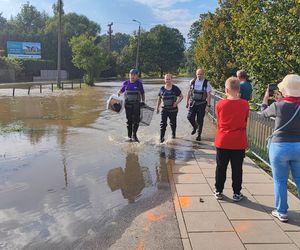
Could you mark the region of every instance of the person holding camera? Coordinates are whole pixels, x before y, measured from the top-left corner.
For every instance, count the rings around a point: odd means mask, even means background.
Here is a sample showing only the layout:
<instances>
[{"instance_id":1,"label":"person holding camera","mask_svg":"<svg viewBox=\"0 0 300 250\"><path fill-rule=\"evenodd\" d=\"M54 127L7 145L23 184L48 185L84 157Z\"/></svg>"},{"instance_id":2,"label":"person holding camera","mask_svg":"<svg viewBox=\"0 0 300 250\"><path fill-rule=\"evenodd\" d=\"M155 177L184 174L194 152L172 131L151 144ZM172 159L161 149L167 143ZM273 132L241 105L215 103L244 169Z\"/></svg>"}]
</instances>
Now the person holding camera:
<instances>
[{"instance_id":1,"label":"person holding camera","mask_svg":"<svg viewBox=\"0 0 300 250\"><path fill-rule=\"evenodd\" d=\"M128 141L132 141L139 142L137 135L137 131L139 127L140 117L140 107L144 104L145 98L144 90L142 82L138 78L138 69L131 69L129 73L129 80L123 82L121 89L117 92L119 97L123 92L125 96L125 108L127 121Z\"/></svg>"},{"instance_id":2,"label":"person holding camera","mask_svg":"<svg viewBox=\"0 0 300 250\"><path fill-rule=\"evenodd\" d=\"M275 117L275 126L274 131L271 136L271 142L269 148L269 157L274 181L275 203L276 209L272 211L272 215L281 221L284 222L288 221L287 185L289 172L290 168L295 183L297 187L298 197L300 193L300 155L299 157L300 148L300 75L291 74L284 77L284 79L278 85L279 90L284 97L268 106L268 101L272 90L268 88L265 93L261 110L261 114L265 117Z\"/></svg>"}]
</instances>

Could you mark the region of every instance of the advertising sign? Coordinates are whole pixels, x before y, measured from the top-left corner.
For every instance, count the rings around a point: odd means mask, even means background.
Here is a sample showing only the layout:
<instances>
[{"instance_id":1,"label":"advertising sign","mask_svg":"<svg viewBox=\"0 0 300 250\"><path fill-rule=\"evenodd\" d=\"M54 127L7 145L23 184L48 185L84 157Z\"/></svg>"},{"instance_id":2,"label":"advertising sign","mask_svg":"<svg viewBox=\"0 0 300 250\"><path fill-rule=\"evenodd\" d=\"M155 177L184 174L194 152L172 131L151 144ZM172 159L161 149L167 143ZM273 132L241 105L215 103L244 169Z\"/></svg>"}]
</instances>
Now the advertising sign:
<instances>
[{"instance_id":1,"label":"advertising sign","mask_svg":"<svg viewBox=\"0 0 300 250\"><path fill-rule=\"evenodd\" d=\"M7 53L8 57L22 58L26 58L41 59L41 44L36 42L21 42L11 41L7 41Z\"/></svg>"}]
</instances>

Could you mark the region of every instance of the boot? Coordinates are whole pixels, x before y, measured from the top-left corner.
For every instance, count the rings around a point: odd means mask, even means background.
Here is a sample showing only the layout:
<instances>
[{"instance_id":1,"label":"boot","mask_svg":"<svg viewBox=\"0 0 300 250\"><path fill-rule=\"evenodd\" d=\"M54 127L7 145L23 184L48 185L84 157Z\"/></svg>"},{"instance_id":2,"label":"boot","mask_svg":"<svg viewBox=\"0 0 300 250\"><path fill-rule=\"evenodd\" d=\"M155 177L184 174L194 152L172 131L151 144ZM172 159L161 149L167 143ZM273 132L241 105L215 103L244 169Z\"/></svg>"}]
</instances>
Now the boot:
<instances>
[{"instance_id":1,"label":"boot","mask_svg":"<svg viewBox=\"0 0 300 250\"><path fill-rule=\"evenodd\" d=\"M191 135L194 135L197 131L198 125L195 121L193 124L191 123L193 127L193 129L191 133Z\"/></svg>"},{"instance_id":2,"label":"boot","mask_svg":"<svg viewBox=\"0 0 300 250\"><path fill-rule=\"evenodd\" d=\"M128 141L132 141L132 124L128 124L130 125L127 125L128 137Z\"/></svg>"},{"instance_id":3,"label":"boot","mask_svg":"<svg viewBox=\"0 0 300 250\"><path fill-rule=\"evenodd\" d=\"M160 143L163 143L165 140L165 129L161 129L160 132Z\"/></svg>"},{"instance_id":4,"label":"boot","mask_svg":"<svg viewBox=\"0 0 300 250\"><path fill-rule=\"evenodd\" d=\"M172 139L175 139L176 137L176 131L174 130L172 130Z\"/></svg>"},{"instance_id":5,"label":"boot","mask_svg":"<svg viewBox=\"0 0 300 250\"><path fill-rule=\"evenodd\" d=\"M137 132L139 125L140 124L137 123L133 124L133 140L136 142L140 142L138 138L137 137Z\"/></svg>"}]
</instances>

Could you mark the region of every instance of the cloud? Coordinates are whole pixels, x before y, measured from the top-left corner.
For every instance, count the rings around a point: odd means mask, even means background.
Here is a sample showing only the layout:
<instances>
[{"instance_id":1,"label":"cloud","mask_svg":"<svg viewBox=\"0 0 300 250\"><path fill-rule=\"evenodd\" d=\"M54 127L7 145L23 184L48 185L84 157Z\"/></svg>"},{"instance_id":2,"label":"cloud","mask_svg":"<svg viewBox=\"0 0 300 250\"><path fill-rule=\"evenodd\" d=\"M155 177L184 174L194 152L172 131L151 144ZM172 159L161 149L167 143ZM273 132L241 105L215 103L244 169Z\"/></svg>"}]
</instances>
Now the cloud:
<instances>
[{"instance_id":1,"label":"cloud","mask_svg":"<svg viewBox=\"0 0 300 250\"><path fill-rule=\"evenodd\" d=\"M163 8L167 8L171 7L176 4L179 3L189 2L192 0L133 0L136 2L147 6L151 8L159 8L157 9Z\"/></svg>"},{"instance_id":2,"label":"cloud","mask_svg":"<svg viewBox=\"0 0 300 250\"><path fill-rule=\"evenodd\" d=\"M192 8L178 8L181 3L192 3L192 0L158 0L133 0L138 3L146 6L150 8L156 20L170 27L178 29L187 40L187 35L192 24L194 22L199 18L197 12L191 12L195 10Z\"/></svg>"}]
</instances>

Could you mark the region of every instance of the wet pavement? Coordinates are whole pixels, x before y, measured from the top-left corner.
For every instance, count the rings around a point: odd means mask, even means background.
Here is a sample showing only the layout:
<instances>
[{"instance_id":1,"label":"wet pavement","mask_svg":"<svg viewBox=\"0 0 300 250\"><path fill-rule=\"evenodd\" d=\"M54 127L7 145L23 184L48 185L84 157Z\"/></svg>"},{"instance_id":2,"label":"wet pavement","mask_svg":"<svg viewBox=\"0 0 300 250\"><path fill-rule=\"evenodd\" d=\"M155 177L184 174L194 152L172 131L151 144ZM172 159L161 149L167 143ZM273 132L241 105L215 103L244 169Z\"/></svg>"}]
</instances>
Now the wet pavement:
<instances>
[{"instance_id":1,"label":"wet pavement","mask_svg":"<svg viewBox=\"0 0 300 250\"><path fill-rule=\"evenodd\" d=\"M182 249L183 247L174 208L170 186L168 181L167 166L172 166L178 161L187 161L193 158L195 150L200 148L201 144L195 142L190 134L191 128L186 119L187 111L184 106L185 100L179 106L177 139L171 139L170 127L167 128L167 142L159 145L159 129L160 115L155 114L150 127L140 127L138 135L142 143L126 143L126 125L125 112L114 114L106 110L106 101L111 94L116 93L119 87L119 82L98 83L96 87L74 90L56 90L52 94L50 89L40 94L38 89L31 91L31 95L27 97L27 90L17 90L15 98L6 93L4 89L0 91L0 123L2 128L20 127L20 132L0 132L0 249ZM147 104L154 107L159 89L163 82L154 82L145 85ZM214 126L210 125L202 137L211 142L214 135ZM176 84L186 93L188 86L188 79L180 79Z\"/></svg>"}]
</instances>

